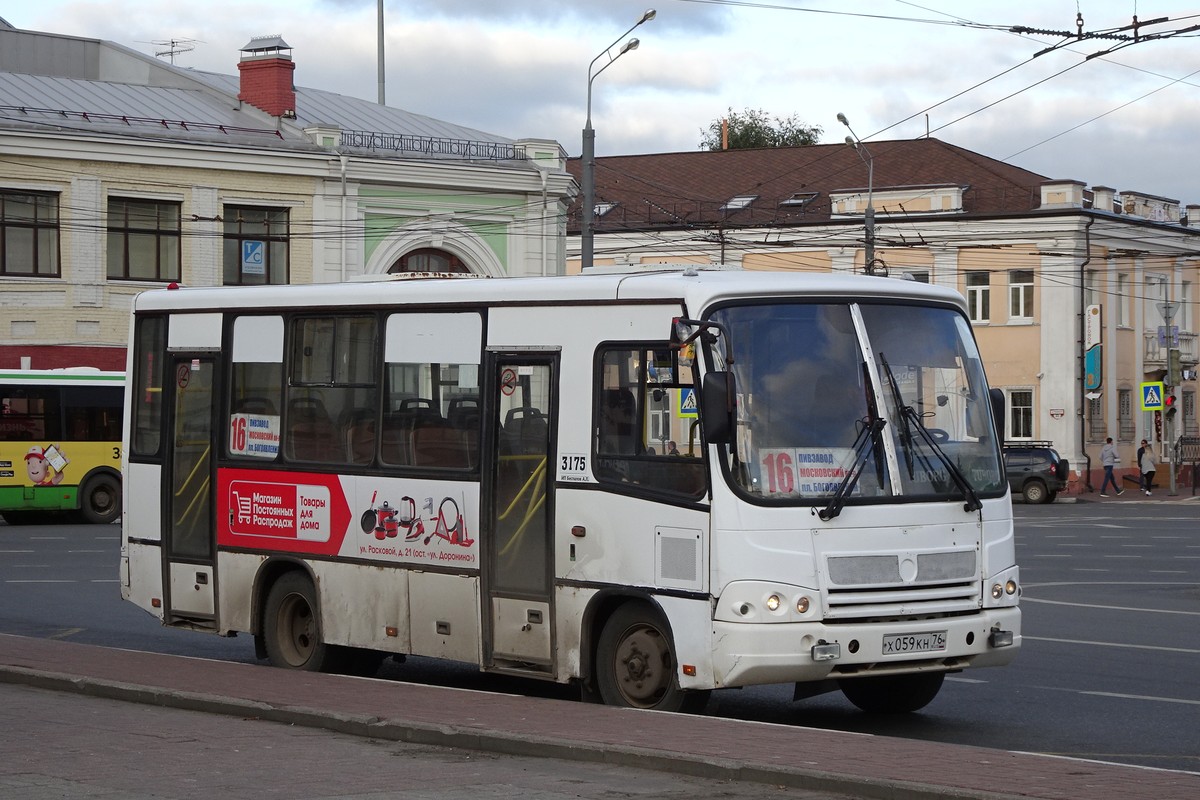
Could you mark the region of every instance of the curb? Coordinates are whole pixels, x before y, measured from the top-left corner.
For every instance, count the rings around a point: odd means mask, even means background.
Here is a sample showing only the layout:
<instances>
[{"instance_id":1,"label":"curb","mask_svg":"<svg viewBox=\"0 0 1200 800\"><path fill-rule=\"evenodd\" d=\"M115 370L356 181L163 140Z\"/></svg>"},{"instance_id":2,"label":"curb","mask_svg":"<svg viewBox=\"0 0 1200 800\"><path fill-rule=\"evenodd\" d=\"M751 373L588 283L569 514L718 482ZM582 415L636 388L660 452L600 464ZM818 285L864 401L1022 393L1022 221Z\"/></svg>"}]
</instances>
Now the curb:
<instances>
[{"instance_id":1,"label":"curb","mask_svg":"<svg viewBox=\"0 0 1200 800\"><path fill-rule=\"evenodd\" d=\"M703 757L631 745L599 747L547 737L453 724L438 725L321 710L298 705L284 706L211 694L147 687L134 684L0 665L0 683L24 685L47 690L74 693L93 697L230 716L247 717L368 738L525 757L549 758L647 769L719 781L761 783L802 790L831 793L870 800L1017 800L1028 795L976 791L957 787L935 786L896 780L874 779L810 768L783 765L748 765L732 758ZM629 709L613 709L622 713L638 714L655 713Z\"/></svg>"}]
</instances>

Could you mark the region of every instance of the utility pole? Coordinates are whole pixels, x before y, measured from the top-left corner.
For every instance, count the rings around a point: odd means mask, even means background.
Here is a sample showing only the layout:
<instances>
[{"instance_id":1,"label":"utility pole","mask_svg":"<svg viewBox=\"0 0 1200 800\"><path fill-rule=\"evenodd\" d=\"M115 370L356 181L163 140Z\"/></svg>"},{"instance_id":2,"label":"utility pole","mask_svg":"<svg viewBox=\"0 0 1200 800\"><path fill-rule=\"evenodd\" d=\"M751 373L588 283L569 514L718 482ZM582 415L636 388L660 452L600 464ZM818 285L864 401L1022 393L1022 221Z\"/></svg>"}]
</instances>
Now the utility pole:
<instances>
[{"instance_id":1,"label":"utility pole","mask_svg":"<svg viewBox=\"0 0 1200 800\"><path fill-rule=\"evenodd\" d=\"M1165 378L1164 401L1169 397L1173 398L1175 387L1181 382L1180 365L1180 353L1171 323L1174 316L1180 305L1178 302L1164 302L1156 305L1164 320L1164 334L1167 351L1167 370ZM1178 410L1172 401L1163 413L1163 430L1168 450L1169 483L1168 496L1177 496L1174 436L1174 418Z\"/></svg>"}]
</instances>

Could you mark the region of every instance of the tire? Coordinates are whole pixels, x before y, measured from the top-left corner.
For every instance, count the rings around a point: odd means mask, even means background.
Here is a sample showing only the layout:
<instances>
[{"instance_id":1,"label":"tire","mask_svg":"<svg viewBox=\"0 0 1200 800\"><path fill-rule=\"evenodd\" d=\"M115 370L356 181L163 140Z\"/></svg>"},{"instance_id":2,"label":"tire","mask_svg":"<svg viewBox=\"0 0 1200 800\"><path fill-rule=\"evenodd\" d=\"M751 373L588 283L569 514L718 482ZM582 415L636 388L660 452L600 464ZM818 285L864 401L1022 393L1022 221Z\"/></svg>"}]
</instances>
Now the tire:
<instances>
[{"instance_id":1,"label":"tire","mask_svg":"<svg viewBox=\"0 0 1200 800\"><path fill-rule=\"evenodd\" d=\"M709 691L684 691L679 688L676 672L678 668L668 628L660 613L647 602L631 602L619 607L605 624L598 641L595 669L597 689L603 703L615 706L692 713L699 712L708 703Z\"/></svg>"},{"instance_id":2,"label":"tire","mask_svg":"<svg viewBox=\"0 0 1200 800\"><path fill-rule=\"evenodd\" d=\"M1053 503L1056 498L1058 493L1055 491L1049 491L1048 496L1047 503Z\"/></svg>"},{"instance_id":3,"label":"tire","mask_svg":"<svg viewBox=\"0 0 1200 800\"><path fill-rule=\"evenodd\" d=\"M1049 502L1049 493L1046 486L1039 481L1034 480L1029 482L1024 485L1022 492L1025 502L1029 504L1039 504Z\"/></svg>"},{"instance_id":4,"label":"tire","mask_svg":"<svg viewBox=\"0 0 1200 800\"><path fill-rule=\"evenodd\" d=\"M922 709L936 697L944 681L945 672L929 672L845 680L840 682L840 688L847 699L861 710L868 713L887 714L910 713Z\"/></svg>"},{"instance_id":5,"label":"tire","mask_svg":"<svg viewBox=\"0 0 1200 800\"><path fill-rule=\"evenodd\" d=\"M280 577L271 588L266 601L263 623L265 645L269 661L273 666L304 671L330 671L338 659L336 649L324 643L318 617L315 590L310 579L300 572L289 572Z\"/></svg>"},{"instance_id":6,"label":"tire","mask_svg":"<svg viewBox=\"0 0 1200 800\"><path fill-rule=\"evenodd\" d=\"M122 505L120 482L110 475L96 475L87 480L79 493L80 513L84 521L91 524L110 524L120 517Z\"/></svg>"}]
</instances>

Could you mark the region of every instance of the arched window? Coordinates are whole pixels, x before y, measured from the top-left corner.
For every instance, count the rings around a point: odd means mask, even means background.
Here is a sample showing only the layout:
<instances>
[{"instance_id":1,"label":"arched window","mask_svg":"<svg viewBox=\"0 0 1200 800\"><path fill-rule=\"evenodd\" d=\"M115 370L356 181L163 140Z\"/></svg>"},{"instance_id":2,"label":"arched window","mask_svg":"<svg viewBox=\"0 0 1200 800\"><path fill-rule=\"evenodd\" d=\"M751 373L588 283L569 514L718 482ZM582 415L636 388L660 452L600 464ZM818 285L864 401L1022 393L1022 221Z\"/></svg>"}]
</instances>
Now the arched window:
<instances>
[{"instance_id":1,"label":"arched window","mask_svg":"<svg viewBox=\"0 0 1200 800\"><path fill-rule=\"evenodd\" d=\"M471 272L461 260L453 254L436 248L423 248L406 253L394 264L389 268L388 273L413 272L430 272L467 273Z\"/></svg>"}]
</instances>

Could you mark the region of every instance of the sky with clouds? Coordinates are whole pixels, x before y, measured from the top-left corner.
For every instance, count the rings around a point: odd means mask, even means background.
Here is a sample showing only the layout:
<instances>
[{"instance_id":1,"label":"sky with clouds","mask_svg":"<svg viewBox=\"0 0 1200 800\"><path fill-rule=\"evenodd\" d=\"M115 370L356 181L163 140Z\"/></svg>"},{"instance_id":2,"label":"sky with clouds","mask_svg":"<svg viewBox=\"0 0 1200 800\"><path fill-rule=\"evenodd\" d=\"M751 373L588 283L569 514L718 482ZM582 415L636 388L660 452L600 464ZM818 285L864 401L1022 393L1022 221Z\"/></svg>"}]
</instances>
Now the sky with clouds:
<instances>
[{"instance_id":1,"label":"sky with clouds","mask_svg":"<svg viewBox=\"0 0 1200 800\"><path fill-rule=\"evenodd\" d=\"M1061 180L1066 178L1200 204L1200 30L1169 35L1200 23L1200 1L1152 0L921 0L384 0L386 104L513 138L555 138L571 156L580 154L590 63L607 64L606 45L627 41L623 33L651 6L658 15L633 31L641 46L610 65L592 83L592 116L598 156L696 150L708 126L728 110L754 109L822 128L821 142L840 142L848 132L836 119L843 111L858 136L868 141L927 135ZM203 4L137 0L26 0L0 10L0 15L14 27L110 40L147 54L168 51L172 39L194 48L173 56L178 66L235 74L239 48L255 36L280 34L293 48L296 84L373 100L378 98L378 0L209 0Z\"/></svg>"}]
</instances>

